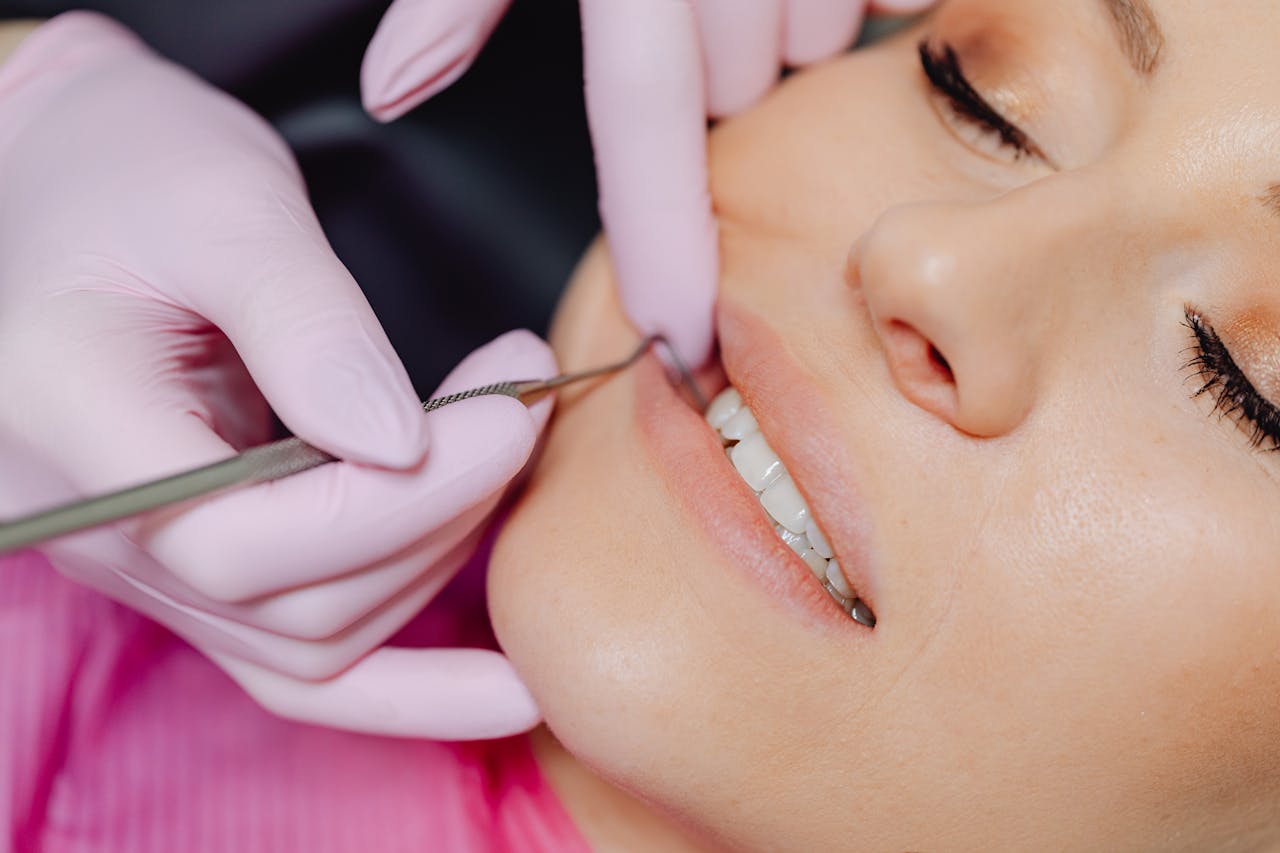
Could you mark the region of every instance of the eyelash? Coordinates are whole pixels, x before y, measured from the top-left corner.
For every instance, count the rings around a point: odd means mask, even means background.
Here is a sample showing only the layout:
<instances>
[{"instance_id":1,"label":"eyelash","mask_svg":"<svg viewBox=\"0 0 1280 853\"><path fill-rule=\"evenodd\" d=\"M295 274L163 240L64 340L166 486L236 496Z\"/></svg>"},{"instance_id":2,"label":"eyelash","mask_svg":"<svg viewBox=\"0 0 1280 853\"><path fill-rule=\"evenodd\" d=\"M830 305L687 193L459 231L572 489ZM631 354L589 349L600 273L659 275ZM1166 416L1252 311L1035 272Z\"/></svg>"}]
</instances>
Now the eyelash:
<instances>
[{"instance_id":1,"label":"eyelash","mask_svg":"<svg viewBox=\"0 0 1280 853\"><path fill-rule=\"evenodd\" d=\"M1186 369L1193 370L1203 383L1193 396L1198 397L1206 393L1213 393L1216 399L1214 412L1232 418L1248 433L1251 446L1260 449L1269 444L1268 451L1280 451L1280 409L1266 400L1254 387L1235 362L1211 325L1195 309L1187 308L1185 312L1185 324L1194 337L1194 357L1184 365Z\"/></svg>"},{"instance_id":2,"label":"eyelash","mask_svg":"<svg viewBox=\"0 0 1280 853\"><path fill-rule=\"evenodd\" d=\"M918 47L921 65L932 88L948 100L958 117L999 136L1001 146L1012 149L1017 159L1027 155L1045 159L1043 154L1022 130L1007 120L981 96L963 74L957 54L951 46L944 43L936 51L927 40L922 40Z\"/></svg>"}]
</instances>

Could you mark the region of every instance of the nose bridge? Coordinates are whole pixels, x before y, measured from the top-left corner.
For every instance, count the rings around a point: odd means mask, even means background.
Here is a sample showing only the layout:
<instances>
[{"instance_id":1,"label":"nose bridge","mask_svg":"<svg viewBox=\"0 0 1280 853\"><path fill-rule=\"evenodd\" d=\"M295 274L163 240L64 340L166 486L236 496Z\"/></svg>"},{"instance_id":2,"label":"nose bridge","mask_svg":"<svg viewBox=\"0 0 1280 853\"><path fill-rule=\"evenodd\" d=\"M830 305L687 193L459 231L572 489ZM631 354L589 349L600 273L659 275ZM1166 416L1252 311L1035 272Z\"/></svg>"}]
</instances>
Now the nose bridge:
<instances>
[{"instance_id":1,"label":"nose bridge","mask_svg":"<svg viewBox=\"0 0 1280 853\"><path fill-rule=\"evenodd\" d=\"M1092 191L1086 182L1055 175L985 201L915 203L890 209L868 230L852 254L851 278L862 290L895 379L908 398L966 432L987 437L1009 431L1022 421L1035 399L1037 374L1067 306L1087 298L1082 267L1105 262L1088 233L1106 220L1107 191Z\"/></svg>"}]
</instances>

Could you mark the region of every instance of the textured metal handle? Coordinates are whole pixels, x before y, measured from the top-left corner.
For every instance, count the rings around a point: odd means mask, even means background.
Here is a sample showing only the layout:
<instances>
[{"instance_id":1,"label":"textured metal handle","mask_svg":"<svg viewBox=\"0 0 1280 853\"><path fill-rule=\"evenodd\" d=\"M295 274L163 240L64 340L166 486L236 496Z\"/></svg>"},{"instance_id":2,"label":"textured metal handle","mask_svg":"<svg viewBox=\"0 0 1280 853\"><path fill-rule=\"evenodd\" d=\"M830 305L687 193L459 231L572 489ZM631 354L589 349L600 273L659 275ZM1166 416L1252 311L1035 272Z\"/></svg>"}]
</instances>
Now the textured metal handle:
<instances>
[{"instance_id":1,"label":"textured metal handle","mask_svg":"<svg viewBox=\"0 0 1280 853\"><path fill-rule=\"evenodd\" d=\"M272 481L335 461L334 457L295 436L247 450L226 460L122 490L37 513L0 526L0 554L20 549L58 536L124 519L157 508L178 503L234 486ZM463 400L486 395L505 395L528 402L562 385L612 373L630 366L655 342L665 345L691 395L701 407L705 406L693 377L665 338L655 335L644 339L628 358L613 364L545 379L499 382L428 400L421 405L427 413Z\"/></svg>"},{"instance_id":2,"label":"textured metal handle","mask_svg":"<svg viewBox=\"0 0 1280 853\"><path fill-rule=\"evenodd\" d=\"M492 395L502 395L519 398L520 392L517 382L500 382L428 400L422 404L424 412L430 412L457 402L479 396Z\"/></svg>"},{"instance_id":3,"label":"textured metal handle","mask_svg":"<svg viewBox=\"0 0 1280 853\"><path fill-rule=\"evenodd\" d=\"M234 486L272 481L336 461L335 457L295 436L246 450L228 459L132 487L34 514L0 526L0 555L56 537L120 520L148 511L210 494ZM515 383L502 382L432 399L423 403L423 409L428 412L472 397L495 394L519 396Z\"/></svg>"}]
</instances>

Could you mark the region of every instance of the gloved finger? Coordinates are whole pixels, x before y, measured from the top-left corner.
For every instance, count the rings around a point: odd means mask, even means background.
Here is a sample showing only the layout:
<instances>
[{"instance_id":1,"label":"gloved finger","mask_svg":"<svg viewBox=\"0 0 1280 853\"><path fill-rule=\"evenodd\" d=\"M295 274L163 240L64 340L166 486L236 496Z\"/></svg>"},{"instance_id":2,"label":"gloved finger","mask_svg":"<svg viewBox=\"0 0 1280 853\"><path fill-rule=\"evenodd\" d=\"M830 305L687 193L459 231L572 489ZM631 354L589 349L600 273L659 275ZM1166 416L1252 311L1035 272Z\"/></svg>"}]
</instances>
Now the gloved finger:
<instances>
[{"instance_id":1,"label":"gloved finger","mask_svg":"<svg viewBox=\"0 0 1280 853\"><path fill-rule=\"evenodd\" d=\"M718 117L732 115L754 104L776 83L781 71L781 56L783 48L783 0L692 0L700 29L707 86L707 102L710 115Z\"/></svg>"},{"instance_id":2,"label":"gloved finger","mask_svg":"<svg viewBox=\"0 0 1280 853\"><path fill-rule=\"evenodd\" d=\"M418 588L426 574L438 575L442 585L448 582L457 561L448 559L460 544L479 531L501 496L497 493L411 545L383 560L356 568L341 577L241 603L225 603L204 597L166 572L138 574L139 579L176 601L228 620L286 638L310 641L331 640L413 588Z\"/></svg>"},{"instance_id":3,"label":"gloved finger","mask_svg":"<svg viewBox=\"0 0 1280 853\"><path fill-rule=\"evenodd\" d=\"M122 64L107 77L136 96L117 99L116 89L80 82L53 113L68 123L65 138L80 136L78 121L108 122L90 157L74 145L64 151L68 172L55 185L91 184L82 204L54 195L66 207L59 231L80 240L91 263L51 268L92 279L101 276L133 293L150 293L159 306L177 301L230 336L258 385L286 424L301 436L339 456L398 468L417 463L425 451L425 431L409 379L357 285L331 250L305 196L298 171L285 145L266 123L227 96L194 87L189 75L173 72L156 59ZM173 372L199 375L198 367L170 354ZM134 187L133 194L119 197L118 187ZM56 121L47 129L58 138Z\"/></svg>"},{"instance_id":4,"label":"gloved finger","mask_svg":"<svg viewBox=\"0 0 1280 853\"><path fill-rule=\"evenodd\" d=\"M395 0L383 17L366 51L361 68L361 94L365 110L379 121L391 121L449 86L469 68L509 5L510 0Z\"/></svg>"},{"instance_id":5,"label":"gloved finger","mask_svg":"<svg viewBox=\"0 0 1280 853\"><path fill-rule=\"evenodd\" d=\"M510 397L488 396L466 400L425 415L433 446L426 460L411 471L393 472L342 463L330 464L261 486L239 490L148 518L133 533L134 538L187 585L213 600L240 601L327 580L391 555L481 503L505 487L525 463L549 411L550 399L529 409ZM439 390L444 394L504 379L549 376L555 374L555 362L546 344L529 332L510 332L472 354L453 372Z\"/></svg>"},{"instance_id":6,"label":"gloved finger","mask_svg":"<svg viewBox=\"0 0 1280 853\"><path fill-rule=\"evenodd\" d=\"M186 288L193 310L219 327L231 341L268 403L294 434L343 459L396 468L412 467L422 459L427 443L424 418L409 378L361 290L331 249L306 199L293 187L247 185L252 175L242 180L226 180L226 199L203 199L201 204L236 212L213 227L226 233L199 235L206 260L202 268L185 274L202 286Z\"/></svg>"},{"instance_id":7,"label":"gloved finger","mask_svg":"<svg viewBox=\"0 0 1280 853\"><path fill-rule=\"evenodd\" d=\"M211 657L265 708L280 716L293 720L372 734L450 740L491 739L517 734L536 726L541 714L506 657L496 652L477 649L411 649L386 647L377 650L336 677L316 683L293 679L215 652Z\"/></svg>"},{"instance_id":8,"label":"gloved finger","mask_svg":"<svg viewBox=\"0 0 1280 853\"><path fill-rule=\"evenodd\" d=\"M870 7L873 12L880 14L892 15L915 14L923 11L935 5L939 0L872 0Z\"/></svg>"},{"instance_id":9,"label":"gloved finger","mask_svg":"<svg viewBox=\"0 0 1280 853\"><path fill-rule=\"evenodd\" d=\"M850 46L860 30L865 12L866 0L787 0L785 21L784 60L788 66L802 66L828 58Z\"/></svg>"},{"instance_id":10,"label":"gloved finger","mask_svg":"<svg viewBox=\"0 0 1280 853\"><path fill-rule=\"evenodd\" d=\"M107 594L122 601L175 631L206 652L216 651L292 678L314 681L332 678L388 639L415 617L438 593L470 556L482 531L476 530L405 588L341 632L319 640L296 639L248 625L187 604L146 583L134 568L136 561L129 561L130 572L117 572L95 585ZM112 565L109 556L78 554L57 563L69 567L74 578L77 560L89 560L99 556L98 564ZM110 553L110 548L98 553Z\"/></svg>"},{"instance_id":11,"label":"gloved finger","mask_svg":"<svg viewBox=\"0 0 1280 853\"><path fill-rule=\"evenodd\" d=\"M38 358L43 370L10 374L6 391L21 400L39 429L22 436L50 469L58 471L80 495L93 495L215 461L234 452L219 427L240 439L269 425L269 412L259 396L238 394L234 383L247 381L233 348L217 334L193 334L201 342L162 340L149 332L153 324L170 328L207 327L209 323L183 309L151 300L112 293L78 292L75 312L51 307L47 317L39 310L26 313L20 326L0 334L0 357L12 364ZM238 410L227 420L216 410L218 401L238 397ZM192 374L182 369L187 364L198 363L203 369ZM13 427L20 430L29 421L22 417Z\"/></svg>"},{"instance_id":12,"label":"gloved finger","mask_svg":"<svg viewBox=\"0 0 1280 853\"><path fill-rule=\"evenodd\" d=\"M641 332L664 332L691 366L702 366L710 356L713 342L713 309L719 273L717 234L707 187L706 114L697 26L692 8L685 2L653 2L649 0L581 0L587 108L599 177L600 209L625 309Z\"/></svg>"}]
</instances>

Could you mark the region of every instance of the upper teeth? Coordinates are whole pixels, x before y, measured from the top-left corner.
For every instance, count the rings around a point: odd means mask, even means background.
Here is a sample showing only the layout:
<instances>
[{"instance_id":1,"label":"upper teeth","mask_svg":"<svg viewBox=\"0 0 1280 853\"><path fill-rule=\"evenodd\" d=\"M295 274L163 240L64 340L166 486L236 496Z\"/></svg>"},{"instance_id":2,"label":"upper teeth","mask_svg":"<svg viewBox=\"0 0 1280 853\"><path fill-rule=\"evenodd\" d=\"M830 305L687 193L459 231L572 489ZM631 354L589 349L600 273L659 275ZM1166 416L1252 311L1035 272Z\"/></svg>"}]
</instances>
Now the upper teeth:
<instances>
[{"instance_id":1,"label":"upper teeth","mask_svg":"<svg viewBox=\"0 0 1280 853\"><path fill-rule=\"evenodd\" d=\"M825 536L816 523L804 499L776 453L772 450L759 430L756 420L736 389L729 387L711 402L705 416L710 426L717 431L727 448L727 453L738 473L756 493L762 506L775 523L775 530L782 539L805 563L831 596L851 617L865 625L874 626L875 616L850 586Z\"/></svg>"}]
</instances>

